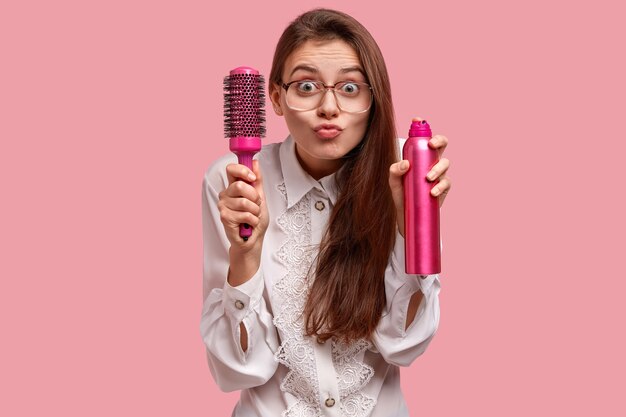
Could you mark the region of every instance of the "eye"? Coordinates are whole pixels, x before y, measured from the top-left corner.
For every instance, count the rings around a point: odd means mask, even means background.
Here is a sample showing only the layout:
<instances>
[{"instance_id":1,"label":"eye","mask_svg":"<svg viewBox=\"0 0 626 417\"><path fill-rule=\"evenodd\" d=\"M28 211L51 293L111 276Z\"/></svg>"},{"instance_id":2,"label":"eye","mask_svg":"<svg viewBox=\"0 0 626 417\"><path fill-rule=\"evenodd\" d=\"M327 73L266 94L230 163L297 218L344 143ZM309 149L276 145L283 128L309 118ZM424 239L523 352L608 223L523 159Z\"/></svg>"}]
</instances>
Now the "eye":
<instances>
[{"instance_id":1,"label":"eye","mask_svg":"<svg viewBox=\"0 0 626 417\"><path fill-rule=\"evenodd\" d=\"M298 92L308 94L316 93L319 89L316 83L312 81L301 81L296 83L296 85Z\"/></svg>"},{"instance_id":2,"label":"eye","mask_svg":"<svg viewBox=\"0 0 626 417\"><path fill-rule=\"evenodd\" d=\"M356 95L358 94L360 90L360 86L356 83L352 82L347 82L342 85L341 86L341 92L348 95Z\"/></svg>"}]
</instances>

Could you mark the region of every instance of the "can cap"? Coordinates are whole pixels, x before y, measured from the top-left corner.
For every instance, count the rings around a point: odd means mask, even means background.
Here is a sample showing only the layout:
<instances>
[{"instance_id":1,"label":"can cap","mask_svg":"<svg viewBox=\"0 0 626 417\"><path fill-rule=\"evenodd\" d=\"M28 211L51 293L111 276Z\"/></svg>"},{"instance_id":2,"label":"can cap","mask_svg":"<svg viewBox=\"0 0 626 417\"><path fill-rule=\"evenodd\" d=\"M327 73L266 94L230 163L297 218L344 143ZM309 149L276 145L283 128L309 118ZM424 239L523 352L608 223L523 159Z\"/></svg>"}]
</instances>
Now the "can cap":
<instances>
[{"instance_id":1,"label":"can cap","mask_svg":"<svg viewBox=\"0 0 626 417\"><path fill-rule=\"evenodd\" d=\"M409 132L409 137L432 137L432 132L429 124L424 120L419 121L417 120L413 120Z\"/></svg>"}]
</instances>

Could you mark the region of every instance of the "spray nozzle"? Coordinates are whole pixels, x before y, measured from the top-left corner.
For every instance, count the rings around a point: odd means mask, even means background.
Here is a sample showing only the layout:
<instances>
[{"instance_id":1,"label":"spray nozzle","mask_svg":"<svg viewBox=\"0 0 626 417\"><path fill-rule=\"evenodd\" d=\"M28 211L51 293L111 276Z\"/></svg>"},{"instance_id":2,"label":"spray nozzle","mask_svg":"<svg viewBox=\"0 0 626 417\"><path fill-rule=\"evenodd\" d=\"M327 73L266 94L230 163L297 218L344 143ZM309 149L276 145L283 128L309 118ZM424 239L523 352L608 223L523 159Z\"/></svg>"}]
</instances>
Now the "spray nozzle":
<instances>
[{"instance_id":1,"label":"spray nozzle","mask_svg":"<svg viewBox=\"0 0 626 417\"><path fill-rule=\"evenodd\" d=\"M409 137L432 137L432 134L430 126L426 120L417 120L413 119L409 132Z\"/></svg>"}]
</instances>

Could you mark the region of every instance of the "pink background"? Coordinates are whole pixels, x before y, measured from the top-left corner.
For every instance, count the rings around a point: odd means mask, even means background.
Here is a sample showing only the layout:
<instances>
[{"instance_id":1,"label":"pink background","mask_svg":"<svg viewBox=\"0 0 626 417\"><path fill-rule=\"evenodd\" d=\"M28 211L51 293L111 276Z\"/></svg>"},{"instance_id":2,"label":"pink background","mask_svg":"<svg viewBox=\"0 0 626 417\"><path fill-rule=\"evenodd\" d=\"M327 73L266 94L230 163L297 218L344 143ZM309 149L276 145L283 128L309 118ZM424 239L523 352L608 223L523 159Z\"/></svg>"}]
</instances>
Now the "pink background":
<instances>
[{"instance_id":1,"label":"pink background","mask_svg":"<svg viewBox=\"0 0 626 417\"><path fill-rule=\"evenodd\" d=\"M448 136L453 189L442 210L444 241L440 330L426 353L401 375L411 415L436 416L592 416L626 416L624 342L624 171L620 164L626 137L622 123L624 116L624 14L615 1L499 1L272 2L128 1L4 1L0 7L0 184L2 195L0 226L1 415L8 416L229 416L238 394L220 393L210 375L199 331L202 296L201 183L203 173L213 159L229 150L222 133L222 79L233 66L250 65L269 75L274 47L282 30L296 15L315 6L333 6L354 15L371 31L383 51L390 72L400 136L405 136L412 115L427 118L437 133ZM267 142L281 141L288 132L282 119L269 115Z\"/></svg>"}]
</instances>

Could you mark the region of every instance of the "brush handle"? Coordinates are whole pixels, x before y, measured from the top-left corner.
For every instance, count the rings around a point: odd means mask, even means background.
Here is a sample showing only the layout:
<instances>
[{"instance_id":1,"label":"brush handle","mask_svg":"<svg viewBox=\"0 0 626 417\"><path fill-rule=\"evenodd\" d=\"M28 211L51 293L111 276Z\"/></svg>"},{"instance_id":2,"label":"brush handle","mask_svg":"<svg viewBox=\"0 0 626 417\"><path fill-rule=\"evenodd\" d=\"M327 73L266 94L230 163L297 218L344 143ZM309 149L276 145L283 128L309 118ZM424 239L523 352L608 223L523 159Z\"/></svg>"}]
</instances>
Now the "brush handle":
<instances>
[{"instance_id":1,"label":"brush handle","mask_svg":"<svg viewBox=\"0 0 626 417\"><path fill-rule=\"evenodd\" d=\"M242 152L238 154L238 160L239 164L245 165L247 167L252 171L252 160L255 152ZM240 234L239 232L240 237L246 241L252 234L253 227L246 223L242 223L244 224L240 224ZM245 181L246 183L251 184L251 182Z\"/></svg>"},{"instance_id":2,"label":"brush handle","mask_svg":"<svg viewBox=\"0 0 626 417\"><path fill-rule=\"evenodd\" d=\"M252 161L255 154L261 150L261 139L257 137L237 137L230 139L229 144L230 150L238 156L238 163L247 166L251 171L253 170ZM240 236L245 242L252 235L253 227L246 223L240 224ZM246 183L251 184L250 182L246 181Z\"/></svg>"}]
</instances>

